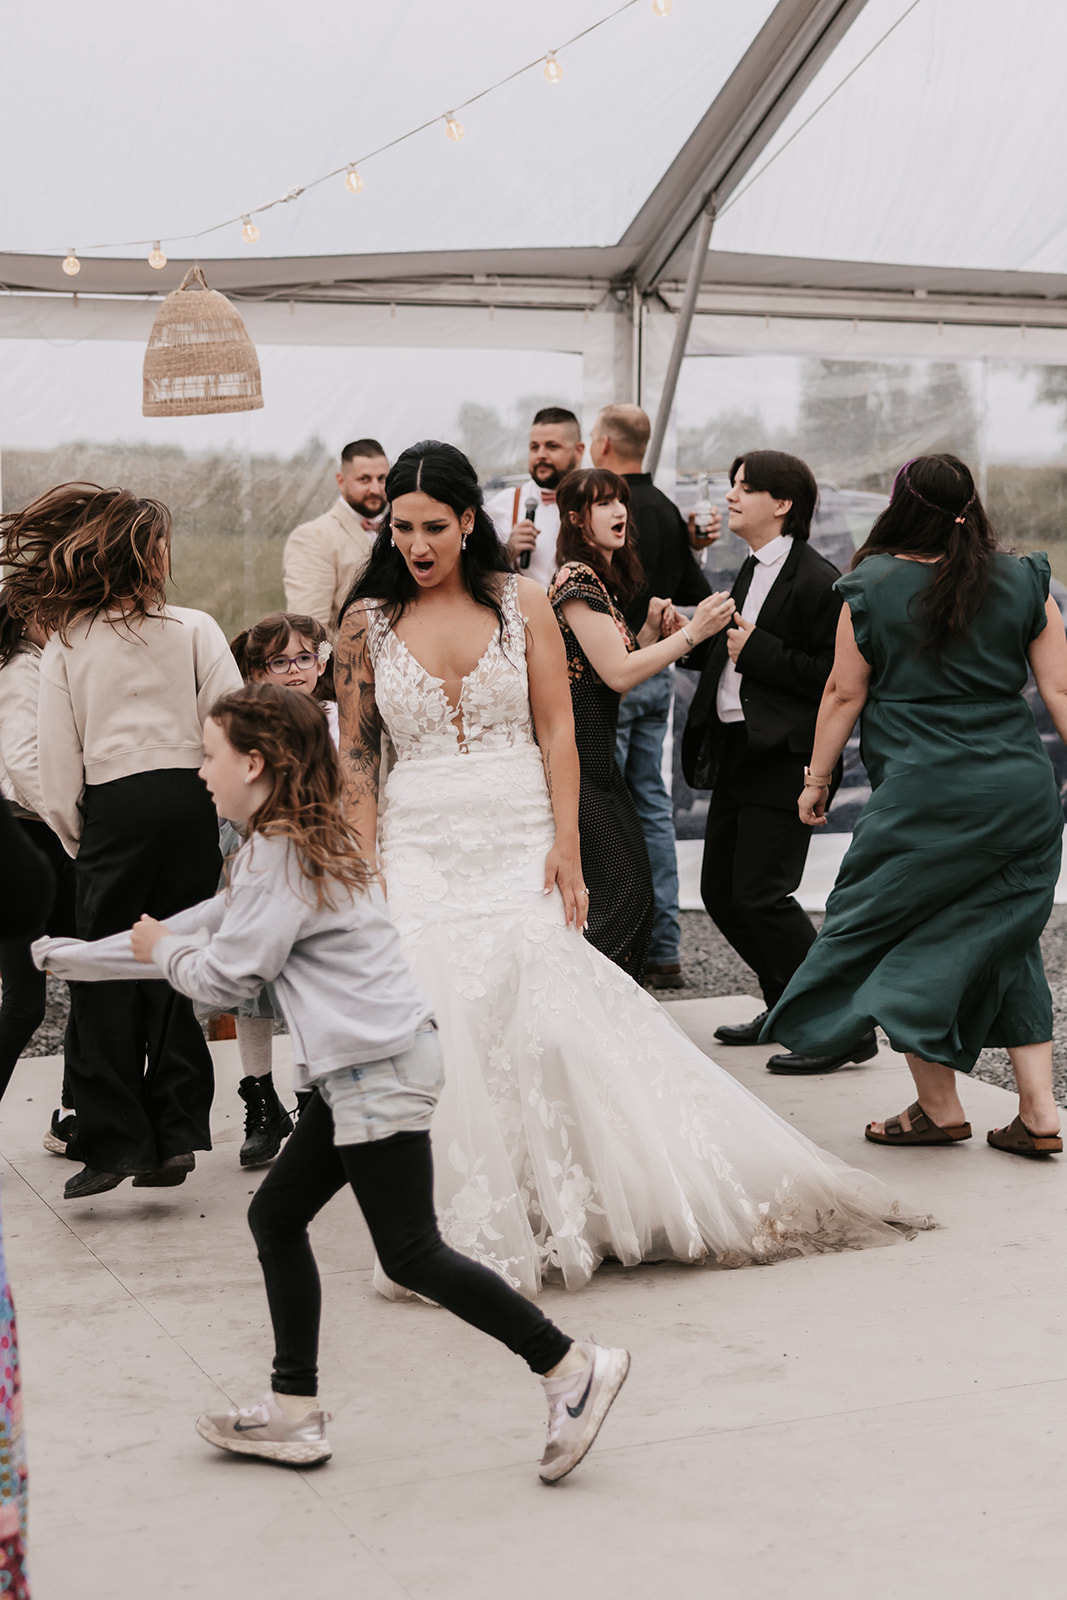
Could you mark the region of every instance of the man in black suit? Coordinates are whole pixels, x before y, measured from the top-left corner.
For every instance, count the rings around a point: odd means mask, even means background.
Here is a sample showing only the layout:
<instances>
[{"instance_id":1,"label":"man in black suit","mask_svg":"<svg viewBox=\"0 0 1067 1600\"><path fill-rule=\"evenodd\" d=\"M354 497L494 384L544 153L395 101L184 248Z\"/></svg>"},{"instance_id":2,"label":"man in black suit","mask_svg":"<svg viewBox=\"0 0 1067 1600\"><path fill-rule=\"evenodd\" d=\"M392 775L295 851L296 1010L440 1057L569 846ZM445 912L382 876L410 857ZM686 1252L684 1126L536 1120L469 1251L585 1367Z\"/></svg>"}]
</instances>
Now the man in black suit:
<instances>
[{"instance_id":1,"label":"man in black suit","mask_svg":"<svg viewBox=\"0 0 1067 1600\"><path fill-rule=\"evenodd\" d=\"M750 548L735 583L733 623L702 646L701 677L683 736L683 769L693 788L711 788L700 893L708 913L725 938L756 974L768 1009L775 1004L815 938L815 928L794 897L803 873L812 832L798 818L797 801L805 780L820 699L832 665L840 601L832 589L839 571L809 546L808 539L818 493L814 477L804 461L779 451L755 451L735 460L730 472L729 526ZM847 1061L869 1059L877 1051L873 1032L845 1056L775 1055L767 1063L771 1071L799 1073L829 1071ZM746 1026L717 1028L716 1037L726 1043L757 1043L766 1011Z\"/></svg>"}]
</instances>

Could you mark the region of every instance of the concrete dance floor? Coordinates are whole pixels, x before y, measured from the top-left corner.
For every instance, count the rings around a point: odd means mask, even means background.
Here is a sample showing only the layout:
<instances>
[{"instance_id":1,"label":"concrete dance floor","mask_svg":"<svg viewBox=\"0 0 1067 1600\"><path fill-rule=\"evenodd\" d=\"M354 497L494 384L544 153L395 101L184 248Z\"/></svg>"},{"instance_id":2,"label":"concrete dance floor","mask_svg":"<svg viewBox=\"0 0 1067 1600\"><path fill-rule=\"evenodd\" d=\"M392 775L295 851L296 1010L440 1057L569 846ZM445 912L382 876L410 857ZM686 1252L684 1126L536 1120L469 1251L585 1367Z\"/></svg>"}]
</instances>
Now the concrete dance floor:
<instances>
[{"instance_id":1,"label":"concrete dance floor","mask_svg":"<svg viewBox=\"0 0 1067 1600\"><path fill-rule=\"evenodd\" d=\"M4 1100L1 1133L4 1232L19 1321L31 1473L31 1574L35 1600L291 1600L709 1600L923 1600L959 1592L972 1600L1062 1596L1067 1545L1067 1288L1064 1270L1066 1160L1032 1164L988 1149L984 1131L1012 1115L1008 1094L978 1081L965 1089L975 1140L948 1150L886 1151L863 1143L864 1122L901 1109L911 1097L902 1060L885 1051L870 1065L795 1083L766 1075L760 1048L713 1053L772 1106L838 1154L881 1175L914 1209L934 1211L944 1227L892 1247L728 1273L668 1266L602 1271L581 1294L546 1293L545 1308L569 1329L632 1348L633 1373L587 1462L555 1489L536 1480L544 1424L540 1388L510 1354L433 1308L386 1303L372 1293L369 1239L350 1199L339 1197L315 1228L325 1293L322 1375L334 1460L303 1475L214 1452L193 1431L197 1412L256 1400L266 1386L269 1348L262 1283L243 1215L257 1176L239 1172L240 1113L234 1045L217 1046L216 1148L179 1190L119 1190L86 1203L59 1198L72 1166L40 1148L60 1079L55 1057L23 1061ZM707 1049L716 1023L753 1015L751 998L676 1002L674 1016Z\"/></svg>"}]
</instances>

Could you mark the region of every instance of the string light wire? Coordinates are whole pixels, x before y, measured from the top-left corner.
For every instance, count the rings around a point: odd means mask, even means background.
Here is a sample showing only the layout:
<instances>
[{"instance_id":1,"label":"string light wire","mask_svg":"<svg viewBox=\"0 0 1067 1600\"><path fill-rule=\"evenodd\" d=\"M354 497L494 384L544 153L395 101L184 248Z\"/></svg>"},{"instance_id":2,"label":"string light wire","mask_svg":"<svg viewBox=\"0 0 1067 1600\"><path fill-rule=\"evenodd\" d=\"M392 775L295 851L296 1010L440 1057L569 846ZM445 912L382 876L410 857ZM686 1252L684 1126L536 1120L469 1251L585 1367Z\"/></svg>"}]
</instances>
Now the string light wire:
<instances>
[{"instance_id":1,"label":"string light wire","mask_svg":"<svg viewBox=\"0 0 1067 1600\"><path fill-rule=\"evenodd\" d=\"M906 9L886 31L855 64L774 153L717 212L716 219L717 224L762 177L794 141L810 124L849 81L854 76L919 5L923 0L912 0Z\"/></svg>"},{"instance_id":2,"label":"string light wire","mask_svg":"<svg viewBox=\"0 0 1067 1600\"><path fill-rule=\"evenodd\" d=\"M161 243L173 245L189 241L196 241L239 223L247 224L250 218L295 200L308 191L370 161L420 134L493 94L527 73L544 67L547 55L541 54L453 107L452 111L439 113L355 160L346 162L283 195L190 234L114 242L82 247L82 254L155 245ZM624 0L623 4L567 39L549 54L554 56L602 28L645 0ZM59 253L53 249L39 253L53 255Z\"/></svg>"}]
</instances>

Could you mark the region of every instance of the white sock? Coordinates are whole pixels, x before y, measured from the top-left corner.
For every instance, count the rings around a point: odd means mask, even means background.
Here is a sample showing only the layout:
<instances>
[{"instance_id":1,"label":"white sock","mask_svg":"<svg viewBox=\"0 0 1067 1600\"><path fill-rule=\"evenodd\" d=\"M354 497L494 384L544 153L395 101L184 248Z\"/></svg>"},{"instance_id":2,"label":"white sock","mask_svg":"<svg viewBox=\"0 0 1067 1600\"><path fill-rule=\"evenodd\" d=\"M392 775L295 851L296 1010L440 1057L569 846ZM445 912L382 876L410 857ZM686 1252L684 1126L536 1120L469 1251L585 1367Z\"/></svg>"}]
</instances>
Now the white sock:
<instances>
[{"instance_id":1,"label":"white sock","mask_svg":"<svg viewBox=\"0 0 1067 1600\"><path fill-rule=\"evenodd\" d=\"M564 1378L582 1371L588 1366L589 1358L585 1351L580 1348L577 1342L573 1342L564 1357L550 1373L544 1376L555 1379Z\"/></svg>"},{"instance_id":2,"label":"white sock","mask_svg":"<svg viewBox=\"0 0 1067 1600\"><path fill-rule=\"evenodd\" d=\"M318 1401L317 1396L298 1396L274 1391L274 1398L280 1408L290 1420L299 1421L309 1412L318 1408Z\"/></svg>"},{"instance_id":3,"label":"white sock","mask_svg":"<svg viewBox=\"0 0 1067 1600\"><path fill-rule=\"evenodd\" d=\"M235 1020L235 1028L243 1076L261 1077L270 1075L272 1068L272 1053L273 1019L267 1018L238 1016Z\"/></svg>"}]
</instances>

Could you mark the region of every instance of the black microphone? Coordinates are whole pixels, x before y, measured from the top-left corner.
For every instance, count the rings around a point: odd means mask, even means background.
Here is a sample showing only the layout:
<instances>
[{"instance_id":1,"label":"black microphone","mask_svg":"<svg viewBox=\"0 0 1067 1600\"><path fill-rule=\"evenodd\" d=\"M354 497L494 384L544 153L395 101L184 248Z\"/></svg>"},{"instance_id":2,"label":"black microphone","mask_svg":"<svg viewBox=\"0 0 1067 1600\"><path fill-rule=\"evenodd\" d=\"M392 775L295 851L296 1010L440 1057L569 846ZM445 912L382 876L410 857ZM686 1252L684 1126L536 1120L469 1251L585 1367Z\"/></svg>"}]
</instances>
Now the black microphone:
<instances>
[{"instance_id":1,"label":"black microphone","mask_svg":"<svg viewBox=\"0 0 1067 1600\"><path fill-rule=\"evenodd\" d=\"M524 508L525 520L533 521L539 503L537 498L529 496L526 500ZM525 570L529 568L531 555L531 551L527 549L522 551L519 556L518 565L521 570Z\"/></svg>"}]
</instances>

